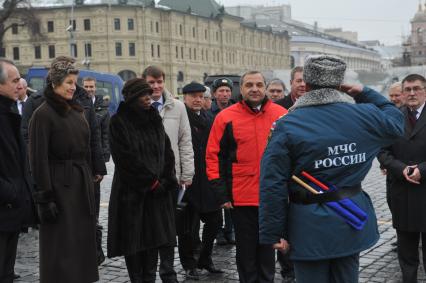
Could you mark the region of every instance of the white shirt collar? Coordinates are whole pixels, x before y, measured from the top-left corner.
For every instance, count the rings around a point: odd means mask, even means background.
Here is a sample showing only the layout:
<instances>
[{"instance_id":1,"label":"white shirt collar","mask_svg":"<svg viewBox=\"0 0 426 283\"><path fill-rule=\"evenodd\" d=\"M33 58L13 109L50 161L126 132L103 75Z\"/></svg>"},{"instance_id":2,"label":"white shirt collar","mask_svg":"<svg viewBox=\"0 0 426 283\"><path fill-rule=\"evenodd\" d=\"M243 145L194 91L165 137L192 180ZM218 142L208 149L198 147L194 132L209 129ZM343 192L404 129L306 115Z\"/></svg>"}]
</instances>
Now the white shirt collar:
<instances>
[{"instance_id":1,"label":"white shirt collar","mask_svg":"<svg viewBox=\"0 0 426 283\"><path fill-rule=\"evenodd\" d=\"M162 106L164 103L163 95L161 95L159 99L159 100L156 101L157 103L158 101ZM154 102L155 102L155 101L156 100L153 100L151 97L151 104Z\"/></svg>"},{"instance_id":2,"label":"white shirt collar","mask_svg":"<svg viewBox=\"0 0 426 283\"><path fill-rule=\"evenodd\" d=\"M420 116L425 106L425 101L417 110L416 108L417 114L416 113L416 118L417 120Z\"/></svg>"},{"instance_id":3,"label":"white shirt collar","mask_svg":"<svg viewBox=\"0 0 426 283\"><path fill-rule=\"evenodd\" d=\"M94 95L92 98L92 103L95 104L96 98Z\"/></svg>"}]
</instances>

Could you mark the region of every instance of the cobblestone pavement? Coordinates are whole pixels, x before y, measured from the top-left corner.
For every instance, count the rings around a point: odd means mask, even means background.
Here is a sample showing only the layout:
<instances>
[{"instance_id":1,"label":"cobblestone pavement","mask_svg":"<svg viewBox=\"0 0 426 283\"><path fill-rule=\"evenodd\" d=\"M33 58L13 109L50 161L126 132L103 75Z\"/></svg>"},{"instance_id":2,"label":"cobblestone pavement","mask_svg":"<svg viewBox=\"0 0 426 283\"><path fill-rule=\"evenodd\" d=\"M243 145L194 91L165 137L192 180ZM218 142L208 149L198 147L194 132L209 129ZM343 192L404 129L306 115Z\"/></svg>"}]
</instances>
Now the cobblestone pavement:
<instances>
[{"instance_id":1,"label":"cobblestone pavement","mask_svg":"<svg viewBox=\"0 0 426 283\"><path fill-rule=\"evenodd\" d=\"M391 224L391 216L386 202L385 191L385 179L379 171L377 162L375 162L363 185L364 189L370 194L376 210L379 225L379 229L381 236L379 242L372 248L362 253L360 261L360 282L401 282L400 270L396 255L392 250L391 243L396 240L395 232ZM23 234L20 238L15 269L17 273L21 274L21 279L15 282L38 282L38 232L33 230L27 234ZM212 276L206 273L202 273L201 282L238 282L238 276L235 261L235 247L231 246L215 246L213 257L215 264L226 272L222 275L216 276ZM130 282L127 273L123 257L122 258L107 259L100 267L100 282ZM101 224L104 228L104 238L103 240L104 250L106 250L107 209L112 178L113 166L112 161L108 165L110 175L106 176L102 184L102 198L100 218ZM179 281L184 281L184 273L180 264L176 249L175 258L175 267L177 272ZM422 267L419 267L419 282L426 282L426 277ZM282 280L279 274L279 267L277 271L275 282L281 282Z\"/></svg>"}]
</instances>

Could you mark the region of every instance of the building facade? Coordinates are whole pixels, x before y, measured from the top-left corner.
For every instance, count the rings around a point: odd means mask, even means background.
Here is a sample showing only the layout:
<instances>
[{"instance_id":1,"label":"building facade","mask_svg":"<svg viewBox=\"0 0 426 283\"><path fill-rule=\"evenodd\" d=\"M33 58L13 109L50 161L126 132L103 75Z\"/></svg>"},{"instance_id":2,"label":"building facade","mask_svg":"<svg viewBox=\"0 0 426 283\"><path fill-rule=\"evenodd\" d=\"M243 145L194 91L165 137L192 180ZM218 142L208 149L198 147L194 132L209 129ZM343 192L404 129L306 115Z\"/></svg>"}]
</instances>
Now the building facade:
<instances>
[{"instance_id":1,"label":"building facade","mask_svg":"<svg viewBox=\"0 0 426 283\"><path fill-rule=\"evenodd\" d=\"M171 92L179 92L183 85L194 80L201 82L205 76L212 74L240 74L249 69L264 71L280 68L289 68L289 38L287 32L278 32L244 25L241 18L222 13L212 17L201 16L189 11L184 12L163 6L132 4L100 4L69 6L59 6L48 8L36 8L41 24L42 38L31 37L27 28L17 27L17 30L9 30L4 39L4 49L2 55L15 61L23 73L32 66L49 66L52 59L60 55L70 55L76 57L81 68L88 68L98 71L119 74L124 80L140 75L144 68L150 65L162 66L166 74L166 83Z\"/></svg>"},{"instance_id":2,"label":"building facade","mask_svg":"<svg viewBox=\"0 0 426 283\"><path fill-rule=\"evenodd\" d=\"M419 4L418 10L411 21L411 33L406 43L407 49L407 55L409 56L411 65L422 65L426 64L426 5Z\"/></svg>"}]
</instances>

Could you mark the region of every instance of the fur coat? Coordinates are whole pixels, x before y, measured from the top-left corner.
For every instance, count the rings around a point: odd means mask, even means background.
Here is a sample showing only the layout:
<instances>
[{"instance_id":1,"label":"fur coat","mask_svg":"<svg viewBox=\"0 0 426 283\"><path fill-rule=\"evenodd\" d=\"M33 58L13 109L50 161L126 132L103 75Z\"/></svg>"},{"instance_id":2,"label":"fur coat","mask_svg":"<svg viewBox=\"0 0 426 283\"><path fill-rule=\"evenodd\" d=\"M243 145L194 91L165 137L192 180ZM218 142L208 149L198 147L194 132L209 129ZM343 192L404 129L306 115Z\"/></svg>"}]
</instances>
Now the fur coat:
<instances>
[{"instance_id":1,"label":"fur coat","mask_svg":"<svg viewBox=\"0 0 426 283\"><path fill-rule=\"evenodd\" d=\"M155 109L144 110L138 109L135 105L122 102L119 107L116 115L111 118L110 127L110 143L112 156L116 167L113 180L109 206L108 237L108 257L112 257L133 254L137 252L162 246L175 245L176 238L174 210L175 206L175 194L178 185L175 175L175 162L169 139L165 133L161 118ZM153 186L159 180L160 187L154 190Z\"/></svg>"}]
</instances>

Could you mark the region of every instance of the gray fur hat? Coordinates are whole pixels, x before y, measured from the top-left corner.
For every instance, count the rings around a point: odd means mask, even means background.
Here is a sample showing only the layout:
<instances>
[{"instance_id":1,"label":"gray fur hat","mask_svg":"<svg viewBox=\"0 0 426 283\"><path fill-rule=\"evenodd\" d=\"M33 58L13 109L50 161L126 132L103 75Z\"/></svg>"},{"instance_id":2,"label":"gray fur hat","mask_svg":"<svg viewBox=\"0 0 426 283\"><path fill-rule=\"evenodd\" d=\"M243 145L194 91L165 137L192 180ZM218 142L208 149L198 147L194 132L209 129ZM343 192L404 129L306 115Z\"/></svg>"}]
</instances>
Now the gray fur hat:
<instances>
[{"instance_id":1,"label":"gray fur hat","mask_svg":"<svg viewBox=\"0 0 426 283\"><path fill-rule=\"evenodd\" d=\"M312 86L327 87L332 87L339 86L343 81L346 68L346 63L341 59L339 57L327 55L312 55L307 58L304 65L303 77L305 82L306 83Z\"/></svg>"}]
</instances>

